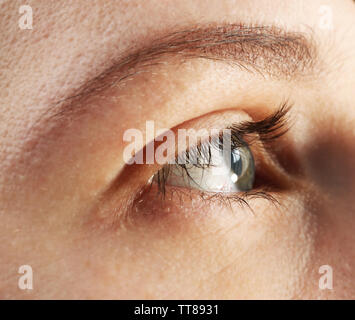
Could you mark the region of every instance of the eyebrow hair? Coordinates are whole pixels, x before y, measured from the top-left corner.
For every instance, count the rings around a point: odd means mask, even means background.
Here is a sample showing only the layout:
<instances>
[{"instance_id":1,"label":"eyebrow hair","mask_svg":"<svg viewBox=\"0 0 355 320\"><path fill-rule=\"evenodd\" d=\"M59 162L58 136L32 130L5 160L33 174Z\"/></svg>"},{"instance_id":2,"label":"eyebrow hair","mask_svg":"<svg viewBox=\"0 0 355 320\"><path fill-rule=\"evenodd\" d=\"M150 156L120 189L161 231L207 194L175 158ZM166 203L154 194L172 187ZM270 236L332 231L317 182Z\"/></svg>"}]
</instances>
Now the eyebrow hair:
<instances>
[{"instance_id":1,"label":"eyebrow hair","mask_svg":"<svg viewBox=\"0 0 355 320\"><path fill-rule=\"evenodd\" d=\"M317 60L317 48L310 34L298 32L289 32L274 26L249 26L240 24L223 25L199 27L174 32L155 40L148 46L127 54L115 60L109 68L83 85L67 98L58 101L57 105L70 105L74 101L86 96L92 96L106 88L113 87L131 77L142 72L148 67L160 65L162 58L177 57L182 61L189 59L210 59L216 61L222 61L248 72L256 73L262 76L280 79L295 79L311 73ZM62 115L66 108L62 107L56 114L58 116Z\"/></svg>"}]
</instances>

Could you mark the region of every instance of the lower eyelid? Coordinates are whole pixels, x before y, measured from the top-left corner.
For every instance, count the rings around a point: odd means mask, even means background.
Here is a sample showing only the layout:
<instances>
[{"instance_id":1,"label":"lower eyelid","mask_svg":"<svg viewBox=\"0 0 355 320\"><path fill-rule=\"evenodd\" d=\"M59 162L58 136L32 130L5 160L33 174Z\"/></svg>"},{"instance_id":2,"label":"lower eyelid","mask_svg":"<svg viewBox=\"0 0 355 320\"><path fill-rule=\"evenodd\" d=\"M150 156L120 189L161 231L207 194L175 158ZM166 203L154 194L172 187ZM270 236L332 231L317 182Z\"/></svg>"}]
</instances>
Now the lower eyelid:
<instances>
[{"instance_id":1,"label":"lower eyelid","mask_svg":"<svg viewBox=\"0 0 355 320\"><path fill-rule=\"evenodd\" d=\"M261 200L263 204L270 203L276 206L279 202L277 197L265 189L261 188L246 192L224 194L222 193L203 192L196 189L190 189L182 187L171 186L167 186L165 194L159 194L158 185L154 182L146 188L134 202L131 210L129 214L132 220L147 220L151 222L156 221L169 215L183 216L186 217L204 214L217 214L222 210L233 214L237 214L243 212L253 213L254 202ZM211 208L215 208L213 211Z\"/></svg>"}]
</instances>

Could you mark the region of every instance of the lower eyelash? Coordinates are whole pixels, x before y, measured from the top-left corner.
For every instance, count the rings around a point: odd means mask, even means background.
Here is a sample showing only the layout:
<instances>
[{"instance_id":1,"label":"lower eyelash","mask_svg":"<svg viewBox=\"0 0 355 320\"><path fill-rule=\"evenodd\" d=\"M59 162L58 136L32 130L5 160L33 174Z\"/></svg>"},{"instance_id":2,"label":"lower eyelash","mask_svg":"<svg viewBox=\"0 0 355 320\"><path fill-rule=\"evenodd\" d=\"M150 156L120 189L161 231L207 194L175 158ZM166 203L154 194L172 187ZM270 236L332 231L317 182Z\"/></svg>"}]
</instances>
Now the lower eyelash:
<instances>
[{"instance_id":1,"label":"lower eyelash","mask_svg":"<svg viewBox=\"0 0 355 320\"><path fill-rule=\"evenodd\" d=\"M275 205L275 206L280 204L279 201L266 189L261 188L252 190L238 193L228 194L215 193L211 196L207 196L206 200L206 194L203 200L213 201L217 201L226 206L227 204L232 210L232 204L236 204L242 207L247 207L254 215L254 211L250 204L251 200L259 199L263 199L268 201Z\"/></svg>"},{"instance_id":2,"label":"lower eyelash","mask_svg":"<svg viewBox=\"0 0 355 320\"><path fill-rule=\"evenodd\" d=\"M271 191L266 188L257 188L253 190L237 193L218 193L201 191L196 189L192 190L174 186L170 186L166 190L164 194L159 191L156 194L156 204L158 200L163 212L165 207L165 202L168 200L167 204L169 208L169 201L174 201L179 207L188 207L190 202L193 205L196 198L200 200L201 208L205 205L211 206L213 204L217 204L224 208L229 208L231 212L235 212L235 207L237 206L242 209L248 209L254 216L255 213L250 201L259 199L267 201L276 207L277 207L281 204L276 197L269 192ZM136 205L143 201L140 197L135 200ZM151 188L153 184L151 183L147 188ZM146 190L147 192L151 192L151 190ZM147 193L143 191L142 195Z\"/></svg>"}]
</instances>

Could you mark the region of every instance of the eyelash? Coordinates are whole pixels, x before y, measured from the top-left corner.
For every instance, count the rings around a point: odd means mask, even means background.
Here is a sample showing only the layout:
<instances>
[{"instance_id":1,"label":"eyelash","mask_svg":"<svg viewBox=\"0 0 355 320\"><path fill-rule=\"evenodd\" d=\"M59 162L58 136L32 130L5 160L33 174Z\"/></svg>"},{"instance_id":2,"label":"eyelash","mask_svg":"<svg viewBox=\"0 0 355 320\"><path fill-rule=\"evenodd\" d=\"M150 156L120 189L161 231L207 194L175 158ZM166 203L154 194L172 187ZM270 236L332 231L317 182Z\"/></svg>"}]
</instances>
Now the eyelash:
<instances>
[{"instance_id":1,"label":"eyelash","mask_svg":"<svg viewBox=\"0 0 355 320\"><path fill-rule=\"evenodd\" d=\"M247 121L235 124L227 128L231 133L232 147L235 148L245 145L249 147L255 144L262 145L262 150L269 150L273 141L285 134L289 130L287 115L291 107L288 102L284 102L279 107L276 112L260 121ZM169 164L162 167L156 174L156 181L158 189L158 194L161 194L164 201L166 194L166 184L170 169L172 165L178 166L183 169L189 178L191 178L188 171L186 164L180 164L178 160L183 156L187 161L188 165L200 168L203 170L211 165L211 147L221 148L223 142L221 133L217 139L211 137L206 141L200 142L195 146L190 149L190 151L186 150L183 155L177 155L174 164ZM200 198L205 201L222 201L228 204L232 202L245 206L252 210L249 204L249 201L256 198L262 198L268 200L274 204L278 204L277 199L269 193L269 187L261 186L248 191L229 194L199 191ZM177 191L179 192L189 192L189 189L176 188L172 188L175 195ZM191 153L196 161L189 162L189 157ZM155 183L151 180L150 187Z\"/></svg>"}]
</instances>

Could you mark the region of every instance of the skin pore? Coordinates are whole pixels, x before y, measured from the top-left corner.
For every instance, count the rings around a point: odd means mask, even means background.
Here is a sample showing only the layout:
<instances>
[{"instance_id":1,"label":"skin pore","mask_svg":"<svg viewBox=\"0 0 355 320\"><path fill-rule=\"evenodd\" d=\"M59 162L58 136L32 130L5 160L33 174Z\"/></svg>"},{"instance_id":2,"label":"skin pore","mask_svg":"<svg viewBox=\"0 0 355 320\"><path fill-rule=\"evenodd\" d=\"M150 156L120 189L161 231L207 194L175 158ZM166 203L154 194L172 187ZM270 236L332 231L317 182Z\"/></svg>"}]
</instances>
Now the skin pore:
<instances>
[{"instance_id":1,"label":"skin pore","mask_svg":"<svg viewBox=\"0 0 355 320\"><path fill-rule=\"evenodd\" d=\"M353 198L355 191L355 110L354 105L355 3L350 0L299 1L265 0L223 0L141 1L79 0L74 2L42 0L27 0L33 11L33 30L22 30L18 26L20 1L0 1L0 219L0 298L5 299L257 299L355 299L355 239L355 204ZM176 196L171 191L164 200L155 191L143 188L152 175L162 168L159 164L126 166L123 158L125 130L132 128L145 132L146 120L153 120L156 128L199 128L227 127L233 119L261 120L275 112L285 100L292 106L287 115L290 123L289 130L271 144L265 159L254 148L258 170L278 179L266 179L263 183L278 203L260 197L247 199L249 207L223 198L203 199L193 190L187 188ZM18 288L19 268L29 264L33 270L33 290L22 290ZM319 289L319 267L330 265L333 271L333 289Z\"/></svg>"}]
</instances>

